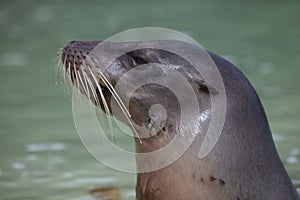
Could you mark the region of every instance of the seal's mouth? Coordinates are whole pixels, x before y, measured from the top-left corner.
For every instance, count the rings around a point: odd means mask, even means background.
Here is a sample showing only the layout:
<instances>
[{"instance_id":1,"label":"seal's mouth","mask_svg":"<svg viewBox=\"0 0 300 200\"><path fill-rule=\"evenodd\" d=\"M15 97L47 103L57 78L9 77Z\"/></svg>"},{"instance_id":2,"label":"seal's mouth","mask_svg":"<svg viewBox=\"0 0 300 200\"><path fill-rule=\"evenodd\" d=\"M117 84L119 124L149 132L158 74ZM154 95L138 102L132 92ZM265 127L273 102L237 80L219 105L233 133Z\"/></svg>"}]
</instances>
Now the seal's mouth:
<instances>
[{"instance_id":1,"label":"seal's mouth","mask_svg":"<svg viewBox=\"0 0 300 200\"><path fill-rule=\"evenodd\" d=\"M72 41L63 48L58 54L60 62L60 70L62 75L65 82L68 80L70 81L72 87L76 87L81 93L88 97L89 100L98 107L102 109L105 113L112 116L111 105L112 99L114 100L120 109L120 113L123 113L121 118L124 118L126 120L135 132L135 130L132 124L131 114L129 112L128 108L124 104L119 94L115 91L114 87L116 80L115 74L110 74L105 71L101 71L98 67L91 64L88 60L89 55L93 49L95 49L102 41ZM109 123L111 127L111 122L109 122Z\"/></svg>"},{"instance_id":2,"label":"seal's mouth","mask_svg":"<svg viewBox=\"0 0 300 200\"><path fill-rule=\"evenodd\" d=\"M60 61L63 65L64 69L63 69L71 79L72 83L76 86L78 86L77 82L77 78L82 78L82 77L78 75L84 75L84 71L87 75L91 72L86 72L87 64L85 61L87 57L94 48L102 42L100 41L72 41L64 47L59 53ZM106 84L103 84L100 79L99 83L104 86Z\"/></svg>"},{"instance_id":3,"label":"seal's mouth","mask_svg":"<svg viewBox=\"0 0 300 200\"><path fill-rule=\"evenodd\" d=\"M118 95L114 93L114 91L111 82L106 75L95 67L91 67L86 61L87 58L92 50L99 45L102 41L70 41L59 53L59 57L62 68L60 69L61 73L65 80L63 81L70 80L72 86L76 87L82 93L89 98L90 101L107 113L110 114L110 106L107 102L111 95L111 94Z\"/></svg>"}]
</instances>

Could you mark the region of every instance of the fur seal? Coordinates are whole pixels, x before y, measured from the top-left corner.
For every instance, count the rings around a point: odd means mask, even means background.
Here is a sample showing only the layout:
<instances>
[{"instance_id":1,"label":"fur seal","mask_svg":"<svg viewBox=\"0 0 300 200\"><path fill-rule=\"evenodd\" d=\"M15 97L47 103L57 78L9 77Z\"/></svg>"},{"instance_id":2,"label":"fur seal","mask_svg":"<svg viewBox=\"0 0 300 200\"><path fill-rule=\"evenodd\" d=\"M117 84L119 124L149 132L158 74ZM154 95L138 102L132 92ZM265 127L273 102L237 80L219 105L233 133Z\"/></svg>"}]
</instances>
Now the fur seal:
<instances>
[{"instance_id":1,"label":"fur seal","mask_svg":"<svg viewBox=\"0 0 300 200\"><path fill-rule=\"evenodd\" d=\"M208 52L215 63L223 79L226 91L227 109L224 126L220 137L215 147L205 158L199 159L198 152L203 140L203 134L197 134L190 147L180 158L170 165L155 171L137 174L136 199L141 200L180 200L184 199L193 200L206 199L213 200L252 200L256 199L273 200L295 200L299 197L277 153L263 107L254 89L244 75L232 64L214 53ZM98 73L93 73L95 67L86 59L89 54L102 41L72 41L63 48L60 55L64 73L68 74L73 84L81 90L85 95L94 87L94 95L89 96L90 100L108 113L111 113L113 94L108 85L114 87L120 77L129 70L139 65L153 63L165 64L177 71L188 79L197 96L200 112L210 108L210 95L218 95L218 89L209 86L184 58L169 52L158 49L147 48L131 51L121 56L108 66L102 75ZM180 105L171 91L156 84L150 84L137 89L131 97L128 111L136 124L146 127L146 133L139 132L136 134L147 134L152 137L135 139L137 152L150 152L167 144L176 135L182 134L177 127L180 114ZM161 104L166 110L167 118L162 128L157 132L153 132L152 128L156 126L148 111L153 104ZM148 43L157 43L163 46L171 44L191 53L201 50L200 48L184 42L183 41L152 41ZM106 47L108 53L138 44L134 42L127 43L112 43ZM97 80L89 85L84 85L79 79L83 73L92 80L92 76ZM98 66L104 65L106 54L99 55L105 59L96 61ZM116 114L116 117L128 124L122 115ZM207 131L207 123L203 123L203 128ZM128 77L128 85L132 79L137 77ZM117 93L121 97L127 94ZM137 167L143 164L137 161ZM155 78L155 74L147 75ZM182 136L182 141L186 139Z\"/></svg>"}]
</instances>

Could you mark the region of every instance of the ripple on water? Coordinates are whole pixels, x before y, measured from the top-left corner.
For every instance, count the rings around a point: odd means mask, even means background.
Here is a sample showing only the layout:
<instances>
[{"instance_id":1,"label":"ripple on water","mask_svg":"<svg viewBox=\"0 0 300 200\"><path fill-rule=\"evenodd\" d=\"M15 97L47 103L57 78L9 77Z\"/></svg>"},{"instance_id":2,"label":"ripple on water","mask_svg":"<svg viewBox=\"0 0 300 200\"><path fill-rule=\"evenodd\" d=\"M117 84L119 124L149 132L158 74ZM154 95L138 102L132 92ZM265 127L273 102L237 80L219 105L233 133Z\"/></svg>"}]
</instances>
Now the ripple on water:
<instances>
[{"instance_id":1,"label":"ripple on water","mask_svg":"<svg viewBox=\"0 0 300 200\"><path fill-rule=\"evenodd\" d=\"M76 173L74 174L79 175L88 175L89 173L89 171L85 169L80 169L74 172Z\"/></svg>"},{"instance_id":2,"label":"ripple on water","mask_svg":"<svg viewBox=\"0 0 300 200\"><path fill-rule=\"evenodd\" d=\"M286 162L289 164L298 164L299 162L299 161L298 157L294 156L289 156L286 158Z\"/></svg>"},{"instance_id":3,"label":"ripple on water","mask_svg":"<svg viewBox=\"0 0 300 200\"><path fill-rule=\"evenodd\" d=\"M5 187L9 187L12 188L13 187L17 187L17 183L15 182L1 182L1 185Z\"/></svg>"},{"instance_id":4,"label":"ripple on water","mask_svg":"<svg viewBox=\"0 0 300 200\"><path fill-rule=\"evenodd\" d=\"M35 152L52 151L61 151L66 149L66 147L65 143L59 142L51 142L49 143L38 143L30 144L26 146L26 150L29 152Z\"/></svg>"},{"instance_id":5,"label":"ripple on water","mask_svg":"<svg viewBox=\"0 0 300 200\"><path fill-rule=\"evenodd\" d=\"M272 134L273 138L273 139L275 142L279 142L284 140L284 136L283 136L279 134Z\"/></svg>"},{"instance_id":6,"label":"ripple on water","mask_svg":"<svg viewBox=\"0 0 300 200\"><path fill-rule=\"evenodd\" d=\"M29 161L33 161L37 160L37 156L34 154L29 154L27 157L28 162Z\"/></svg>"},{"instance_id":7,"label":"ripple on water","mask_svg":"<svg viewBox=\"0 0 300 200\"><path fill-rule=\"evenodd\" d=\"M300 155L300 149L298 148L294 148L290 150L290 155L295 155L293 156L297 155Z\"/></svg>"},{"instance_id":8,"label":"ripple on water","mask_svg":"<svg viewBox=\"0 0 300 200\"><path fill-rule=\"evenodd\" d=\"M290 164L299 164L300 162L298 155L300 155L300 149L298 148L292 148L289 153L289 155L286 160L287 163Z\"/></svg>"},{"instance_id":9,"label":"ripple on water","mask_svg":"<svg viewBox=\"0 0 300 200\"><path fill-rule=\"evenodd\" d=\"M300 186L299 188L300 184L300 180L292 180L293 183L296 187L296 189L300 196Z\"/></svg>"},{"instance_id":10,"label":"ripple on water","mask_svg":"<svg viewBox=\"0 0 300 200\"><path fill-rule=\"evenodd\" d=\"M299 185L300 187L300 180L297 180L293 179L292 181L294 185Z\"/></svg>"},{"instance_id":11,"label":"ripple on water","mask_svg":"<svg viewBox=\"0 0 300 200\"><path fill-rule=\"evenodd\" d=\"M70 199L68 200L94 200L96 199L90 196L86 195L84 196L77 197Z\"/></svg>"},{"instance_id":12,"label":"ripple on water","mask_svg":"<svg viewBox=\"0 0 300 200\"><path fill-rule=\"evenodd\" d=\"M57 155L49 157L48 161L50 165L58 164L59 163L63 163L64 162L64 158L62 156Z\"/></svg>"},{"instance_id":13,"label":"ripple on water","mask_svg":"<svg viewBox=\"0 0 300 200\"><path fill-rule=\"evenodd\" d=\"M104 184L115 182L116 180L116 178L112 177L103 177L99 178L81 178L73 179L69 181L57 183L53 186L59 187L70 188L75 187L80 185L91 184L101 184L106 183Z\"/></svg>"},{"instance_id":14,"label":"ripple on water","mask_svg":"<svg viewBox=\"0 0 300 200\"><path fill-rule=\"evenodd\" d=\"M130 190L132 191L129 191L125 193L125 197L135 197L136 195L136 194L135 190Z\"/></svg>"},{"instance_id":15,"label":"ripple on water","mask_svg":"<svg viewBox=\"0 0 300 200\"><path fill-rule=\"evenodd\" d=\"M9 18L9 10L5 9L0 9L0 24L4 24L4 23L8 22Z\"/></svg>"},{"instance_id":16,"label":"ripple on water","mask_svg":"<svg viewBox=\"0 0 300 200\"><path fill-rule=\"evenodd\" d=\"M118 15L114 15L115 14L111 15L107 15L107 16L103 18L103 23L106 29L111 30L117 29L121 26L122 22L120 21L122 20Z\"/></svg>"},{"instance_id":17,"label":"ripple on water","mask_svg":"<svg viewBox=\"0 0 300 200\"><path fill-rule=\"evenodd\" d=\"M276 86L272 86L268 87L262 87L260 88L262 92L265 96L272 97L277 97L281 95L282 93L282 89L280 87Z\"/></svg>"},{"instance_id":18,"label":"ripple on water","mask_svg":"<svg viewBox=\"0 0 300 200\"><path fill-rule=\"evenodd\" d=\"M40 177L38 178L44 177L48 177L49 175L47 171L45 170L36 170L33 172L33 176L36 177Z\"/></svg>"},{"instance_id":19,"label":"ripple on water","mask_svg":"<svg viewBox=\"0 0 300 200\"><path fill-rule=\"evenodd\" d=\"M33 16L34 20L38 21L39 22L47 22L51 21L54 17L55 16L54 11L52 8L48 7L44 7L46 6L37 8L37 10L32 14L34 14Z\"/></svg>"},{"instance_id":20,"label":"ripple on water","mask_svg":"<svg viewBox=\"0 0 300 200\"><path fill-rule=\"evenodd\" d=\"M70 172L66 172L61 175L65 178L70 178L74 176L74 174Z\"/></svg>"},{"instance_id":21,"label":"ripple on water","mask_svg":"<svg viewBox=\"0 0 300 200\"><path fill-rule=\"evenodd\" d=\"M264 75L268 75L272 73L274 69L273 64L269 62L264 62L260 64L260 73Z\"/></svg>"},{"instance_id":22,"label":"ripple on water","mask_svg":"<svg viewBox=\"0 0 300 200\"><path fill-rule=\"evenodd\" d=\"M7 33L8 38L13 39L11 40L20 39L23 37L24 29L23 24L22 24L14 23L16 24L11 24L8 28L8 35Z\"/></svg>"},{"instance_id":23,"label":"ripple on water","mask_svg":"<svg viewBox=\"0 0 300 200\"><path fill-rule=\"evenodd\" d=\"M24 163L20 162L16 162L12 164L12 168L16 170L22 170L26 168L26 165Z\"/></svg>"},{"instance_id":24,"label":"ripple on water","mask_svg":"<svg viewBox=\"0 0 300 200\"><path fill-rule=\"evenodd\" d=\"M11 66L18 67L27 65L28 58L27 57L24 53L20 53L17 52L13 53L6 53L1 55L1 61L0 61L2 65L7 66Z\"/></svg>"}]
</instances>

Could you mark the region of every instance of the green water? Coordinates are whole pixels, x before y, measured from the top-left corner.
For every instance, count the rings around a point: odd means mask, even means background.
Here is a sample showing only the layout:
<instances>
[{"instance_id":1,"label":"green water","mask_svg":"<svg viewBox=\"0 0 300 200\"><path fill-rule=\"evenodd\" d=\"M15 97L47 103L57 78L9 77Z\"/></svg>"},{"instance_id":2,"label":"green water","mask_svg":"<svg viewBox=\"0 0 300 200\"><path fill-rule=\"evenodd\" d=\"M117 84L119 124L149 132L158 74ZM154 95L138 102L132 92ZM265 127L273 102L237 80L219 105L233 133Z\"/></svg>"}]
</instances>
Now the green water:
<instances>
[{"instance_id":1,"label":"green water","mask_svg":"<svg viewBox=\"0 0 300 200\"><path fill-rule=\"evenodd\" d=\"M152 26L171 28L188 34L210 50L224 56L240 67L258 91L266 110L279 153L298 190L300 186L300 93L299 89L300 61L300 1L225 1L221 0L211 1L144 1L83 1L59 0L47 1L38 0L8 1L2 0L0 4L0 160L0 199L87 199L88 190L98 187L114 186L121 189L124 199L134 199L135 176L115 171L104 166L90 156L80 142L75 130L71 110L71 102L62 85L55 85L56 49L75 39L104 39L123 30L137 27ZM122 145L128 144L121 140Z\"/></svg>"}]
</instances>

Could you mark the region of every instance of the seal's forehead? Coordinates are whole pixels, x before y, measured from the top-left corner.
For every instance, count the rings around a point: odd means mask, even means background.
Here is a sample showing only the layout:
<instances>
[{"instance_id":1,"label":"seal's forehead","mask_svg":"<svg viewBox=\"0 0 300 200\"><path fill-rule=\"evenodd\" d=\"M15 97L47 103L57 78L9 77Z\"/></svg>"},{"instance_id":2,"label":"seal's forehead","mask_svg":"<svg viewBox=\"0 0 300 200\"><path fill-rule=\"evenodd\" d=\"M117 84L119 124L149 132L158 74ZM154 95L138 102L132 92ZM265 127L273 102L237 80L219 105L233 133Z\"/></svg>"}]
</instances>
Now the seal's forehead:
<instances>
[{"instance_id":1,"label":"seal's forehead","mask_svg":"<svg viewBox=\"0 0 300 200\"><path fill-rule=\"evenodd\" d=\"M101 41L73 41L69 42L63 49L63 52L66 52L74 50L85 51L91 51L101 43Z\"/></svg>"}]
</instances>

